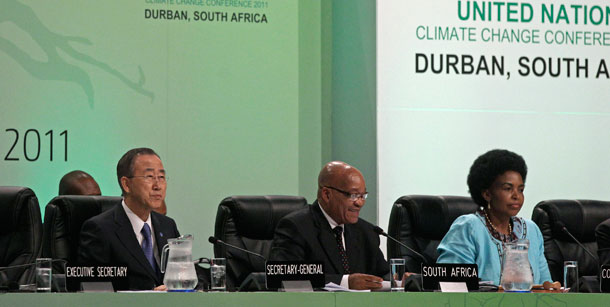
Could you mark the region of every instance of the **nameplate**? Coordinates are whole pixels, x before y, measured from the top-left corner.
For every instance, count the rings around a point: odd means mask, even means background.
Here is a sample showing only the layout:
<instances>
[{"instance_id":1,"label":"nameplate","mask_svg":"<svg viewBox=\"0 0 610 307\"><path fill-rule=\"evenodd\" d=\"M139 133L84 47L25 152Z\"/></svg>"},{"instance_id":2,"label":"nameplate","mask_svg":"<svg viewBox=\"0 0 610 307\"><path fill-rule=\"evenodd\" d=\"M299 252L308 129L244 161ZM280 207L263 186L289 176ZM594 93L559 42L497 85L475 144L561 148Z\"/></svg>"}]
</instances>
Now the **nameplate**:
<instances>
[{"instance_id":1,"label":"nameplate","mask_svg":"<svg viewBox=\"0 0 610 307\"><path fill-rule=\"evenodd\" d=\"M66 286L69 291L76 291L80 290L80 284L84 282L111 282L115 290L116 289L129 289L128 276L129 272L127 266L121 265L92 265L80 264L78 265L66 265L65 270Z\"/></svg>"},{"instance_id":2,"label":"nameplate","mask_svg":"<svg viewBox=\"0 0 610 307\"><path fill-rule=\"evenodd\" d=\"M603 293L610 293L610 265L602 265L600 269L600 291Z\"/></svg>"},{"instance_id":3,"label":"nameplate","mask_svg":"<svg viewBox=\"0 0 610 307\"><path fill-rule=\"evenodd\" d=\"M468 290L478 290L479 281L478 272L478 266L475 264L442 264L426 265L422 264L422 285L425 290L435 290L439 289L439 282L465 282L467 286Z\"/></svg>"},{"instance_id":4,"label":"nameplate","mask_svg":"<svg viewBox=\"0 0 610 307\"><path fill-rule=\"evenodd\" d=\"M313 288L323 288L325 284L324 270L322 262L287 261L267 261L265 267L265 272L267 289L278 289L282 288L282 281L310 281Z\"/></svg>"}]
</instances>

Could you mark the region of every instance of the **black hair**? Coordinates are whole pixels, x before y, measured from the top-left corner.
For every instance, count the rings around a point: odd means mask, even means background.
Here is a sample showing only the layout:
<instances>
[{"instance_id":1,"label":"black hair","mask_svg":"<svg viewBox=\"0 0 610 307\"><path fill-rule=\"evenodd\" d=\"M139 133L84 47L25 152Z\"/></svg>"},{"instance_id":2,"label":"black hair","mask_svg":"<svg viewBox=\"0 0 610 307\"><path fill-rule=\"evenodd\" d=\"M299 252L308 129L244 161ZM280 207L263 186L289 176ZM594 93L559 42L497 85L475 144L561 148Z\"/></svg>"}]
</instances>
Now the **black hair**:
<instances>
[{"instance_id":1,"label":"black hair","mask_svg":"<svg viewBox=\"0 0 610 307\"><path fill-rule=\"evenodd\" d=\"M158 154L152 149L148 148L136 148L130 150L123 155L119 161L117 165L117 177L119 185L122 191L122 195L125 195L125 192L121 184L121 177L132 177L134 172L133 165L137 156L142 155L154 155L160 158Z\"/></svg>"},{"instance_id":2,"label":"black hair","mask_svg":"<svg viewBox=\"0 0 610 307\"><path fill-rule=\"evenodd\" d=\"M89 178L93 179L91 175L83 171L79 170L74 170L64 175L61 179L59 184L59 188L58 195L77 195L80 191L75 185L78 180Z\"/></svg>"},{"instance_id":3,"label":"black hair","mask_svg":"<svg viewBox=\"0 0 610 307\"><path fill-rule=\"evenodd\" d=\"M476 159L470 169L467 182L471 196L475 203L481 206L485 206L488 204L481 194L484 190L489 189L498 176L502 175L507 171L514 171L520 174L525 184L527 172L527 166L523 158L519 155L507 150L495 149L487 152Z\"/></svg>"}]
</instances>

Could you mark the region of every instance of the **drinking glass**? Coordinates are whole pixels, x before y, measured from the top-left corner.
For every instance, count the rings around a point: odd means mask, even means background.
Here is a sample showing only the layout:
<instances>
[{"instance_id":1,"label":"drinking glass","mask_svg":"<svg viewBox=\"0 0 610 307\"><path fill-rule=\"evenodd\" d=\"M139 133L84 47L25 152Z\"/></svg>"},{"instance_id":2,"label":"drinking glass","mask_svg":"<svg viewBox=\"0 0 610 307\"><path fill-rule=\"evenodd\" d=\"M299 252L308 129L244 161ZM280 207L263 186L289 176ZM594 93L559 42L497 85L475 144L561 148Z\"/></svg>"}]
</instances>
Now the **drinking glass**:
<instances>
[{"instance_id":1,"label":"drinking glass","mask_svg":"<svg viewBox=\"0 0 610 307\"><path fill-rule=\"evenodd\" d=\"M51 292L52 270L52 258L36 258L36 286L37 292Z\"/></svg>"},{"instance_id":2,"label":"drinking glass","mask_svg":"<svg viewBox=\"0 0 610 307\"><path fill-rule=\"evenodd\" d=\"M402 283L402 279L405 272L405 259L401 258L394 258L390 259L391 283L391 292L403 292L404 290Z\"/></svg>"},{"instance_id":3,"label":"drinking glass","mask_svg":"<svg viewBox=\"0 0 610 307\"><path fill-rule=\"evenodd\" d=\"M211 261L210 271L211 273L211 291L226 291L226 258L213 258Z\"/></svg>"},{"instance_id":4,"label":"drinking glass","mask_svg":"<svg viewBox=\"0 0 610 307\"><path fill-rule=\"evenodd\" d=\"M564 288L570 292L579 292L578 273L578 261L564 261Z\"/></svg>"}]
</instances>

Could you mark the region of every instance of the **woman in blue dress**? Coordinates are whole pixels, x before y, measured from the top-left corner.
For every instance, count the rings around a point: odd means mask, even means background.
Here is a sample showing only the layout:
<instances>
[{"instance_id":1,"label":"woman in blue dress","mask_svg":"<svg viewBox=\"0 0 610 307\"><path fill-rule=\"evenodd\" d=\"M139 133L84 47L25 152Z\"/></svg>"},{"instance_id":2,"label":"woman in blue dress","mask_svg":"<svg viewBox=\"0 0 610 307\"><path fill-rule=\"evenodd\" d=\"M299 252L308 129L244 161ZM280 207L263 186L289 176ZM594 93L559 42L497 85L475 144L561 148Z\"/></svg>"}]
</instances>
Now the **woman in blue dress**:
<instances>
[{"instance_id":1,"label":"woman in blue dress","mask_svg":"<svg viewBox=\"0 0 610 307\"><path fill-rule=\"evenodd\" d=\"M536 224L531 221L516 216L524 204L524 191L527 168L525 161L520 155L506 150L492 150L476 158L470 169L467 181L471 198L481 207L474 213L461 216L456 219L438 247L439 256L437 263L474 263L478 265L480 279L484 281L492 281L496 286L500 284L502 261L504 253L504 243L515 242L520 239L528 239L530 244L528 254L529 261L533 272L534 284L541 284L546 281L552 281L544 253L544 242L540 231Z\"/></svg>"}]
</instances>

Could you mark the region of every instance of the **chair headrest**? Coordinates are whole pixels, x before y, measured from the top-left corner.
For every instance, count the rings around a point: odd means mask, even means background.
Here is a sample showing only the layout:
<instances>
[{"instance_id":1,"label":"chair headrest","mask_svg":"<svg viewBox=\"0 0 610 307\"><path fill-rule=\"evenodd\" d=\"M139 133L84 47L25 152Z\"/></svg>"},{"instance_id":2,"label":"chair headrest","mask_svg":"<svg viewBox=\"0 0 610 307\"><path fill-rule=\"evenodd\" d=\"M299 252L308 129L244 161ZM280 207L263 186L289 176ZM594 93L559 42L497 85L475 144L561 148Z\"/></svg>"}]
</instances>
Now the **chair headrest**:
<instances>
[{"instance_id":1,"label":"chair headrest","mask_svg":"<svg viewBox=\"0 0 610 307\"><path fill-rule=\"evenodd\" d=\"M121 203L122 197L114 196L89 196L67 195L62 195L52 199L47 206L55 206L60 210L67 225L65 225L67 231L71 233L80 233L80 228L84 221L109 209Z\"/></svg>"},{"instance_id":2,"label":"chair headrest","mask_svg":"<svg viewBox=\"0 0 610 307\"><path fill-rule=\"evenodd\" d=\"M2 186L0 189L0 234L3 234L13 232L18 225L17 225L19 217L20 211L25 203L29 201L35 201L37 206L38 201L34 193L31 189L24 187Z\"/></svg>"},{"instance_id":3,"label":"chair headrest","mask_svg":"<svg viewBox=\"0 0 610 307\"><path fill-rule=\"evenodd\" d=\"M232 196L226 198L220 203L216 220L216 236L223 232L217 227L223 227L225 220L231 218L233 221L238 235L253 239L264 239L269 240L273 238L275 227L281 218L289 213L307 206L307 202L305 198L296 196Z\"/></svg>"},{"instance_id":4,"label":"chair headrest","mask_svg":"<svg viewBox=\"0 0 610 307\"><path fill-rule=\"evenodd\" d=\"M610 201L586 200L548 200L538 203L535 208L532 218L536 223L542 219L538 215L541 209L548 217L549 225L554 237L563 241L573 241L565 232L561 230L561 226L565 225L569 232L582 242L595 242L595 228L602 222L610 217Z\"/></svg>"},{"instance_id":5,"label":"chair headrest","mask_svg":"<svg viewBox=\"0 0 610 307\"><path fill-rule=\"evenodd\" d=\"M54 197L49 203L55 204L59 206L69 208L71 209L77 207L81 210L81 207L88 208L97 208L101 210L98 214L112 207L118 203L121 203L123 197L117 196L94 196L72 195L63 195Z\"/></svg>"},{"instance_id":6,"label":"chair headrest","mask_svg":"<svg viewBox=\"0 0 610 307\"><path fill-rule=\"evenodd\" d=\"M395 202L394 206L402 206L411 217L412 233L416 233L423 238L438 240L442 239L449 229L454 220L458 217L465 214L474 213L478 207L470 197L456 196L440 196L418 195L411 195L401 197Z\"/></svg>"}]
</instances>

